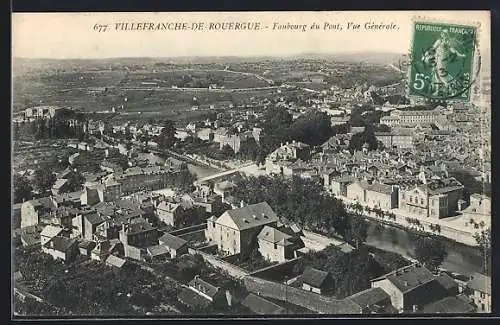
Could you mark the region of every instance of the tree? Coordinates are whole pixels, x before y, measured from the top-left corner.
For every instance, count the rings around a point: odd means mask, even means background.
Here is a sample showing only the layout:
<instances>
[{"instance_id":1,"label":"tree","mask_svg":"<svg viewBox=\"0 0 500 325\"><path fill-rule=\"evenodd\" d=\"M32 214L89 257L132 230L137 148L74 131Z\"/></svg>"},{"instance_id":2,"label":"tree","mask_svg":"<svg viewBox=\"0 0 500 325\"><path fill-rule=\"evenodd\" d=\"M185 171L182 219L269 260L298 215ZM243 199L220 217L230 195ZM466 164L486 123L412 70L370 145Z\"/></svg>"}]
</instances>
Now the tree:
<instances>
[{"instance_id":1,"label":"tree","mask_svg":"<svg viewBox=\"0 0 500 325\"><path fill-rule=\"evenodd\" d=\"M14 197L14 203L18 203L26 201L31 199L32 195L31 193L33 189L31 185L26 177L15 174L13 179Z\"/></svg>"},{"instance_id":2,"label":"tree","mask_svg":"<svg viewBox=\"0 0 500 325\"><path fill-rule=\"evenodd\" d=\"M70 192L74 192L79 190L82 189L84 182L85 184L85 179L83 175L78 171L71 171L67 178L68 182L67 184L69 193Z\"/></svg>"},{"instance_id":3,"label":"tree","mask_svg":"<svg viewBox=\"0 0 500 325\"><path fill-rule=\"evenodd\" d=\"M294 222L320 232L327 234L331 232L335 232L343 237L346 233L347 229L347 214L343 202L333 197L323 195L323 190L322 186L318 181L303 179L299 177L294 177L291 179L284 179L278 176L272 177L258 176L260 177L244 177L238 180L235 187L232 189L230 194L238 199L250 204L262 202L267 202L276 213L284 217L290 222Z\"/></svg>"},{"instance_id":4,"label":"tree","mask_svg":"<svg viewBox=\"0 0 500 325\"><path fill-rule=\"evenodd\" d=\"M188 192L193 189L193 184L197 177L193 174L186 168L187 169L182 169L176 174L174 182L176 187L180 189L183 192Z\"/></svg>"},{"instance_id":5,"label":"tree","mask_svg":"<svg viewBox=\"0 0 500 325\"><path fill-rule=\"evenodd\" d=\"M278 130L284 128L288 128L292 124L293 120L292 116L285 107L281 106L271 106L266 112L264 116L264 130Z\"/></svg>"},{"instance_id":6,"label":"tree","mask_svg":"<svg viewBox=\"0 0 500 325\"><path fill-rule=\"evenodd\" d=\"M160 134L158 137L158 143L159 147L163 149L167 149L171 148L175 141L175 138L176 130L174 122L170 120L165 120L162 125L162 129Z\"/></svg>"},{"instance_id":7,"label":"tree","mask_svg":"<svg viewBox=\"0 0 500 325\"><path fill-rule=\"evenodd\" d=\"M36 188L42 193L50 190L54 184L56 180L56 177L50 168L41 168L37 170L36 170L34 174L34 180Z\"/></svg>"},{"instance_id":8,"label":"tree","mask_svg":"<svg viewBox=\"0 0 500 325\"><path fill-rule=\"evenodd\" d=\"M491 260L491 251L492 247L491 240L491 232L489 228L487 228L475 234L474 237L480 248L482 253L483 259L483 269L484 273L489 274L491 273L491 269L489 267Z\"/></svg>"},{"instance_id":9,"label":"tree","mask_svg":"<svg viewBox=\"0 0 500 325\"><path fill-rule=\"evenodd\" d=\"M239 153L238 151L237 156L245 160L257 161L259 157L259 147L258 145L253 138L249 138L248 140L242 142L240 148Z\"/></svg>"},{"instance_id":10,"label":"tree","mask_svg":"<svg viewBox=\"0 0 500 325\"><path fill-rule=\"evenodd\" d=\"M345 238L348 242L352 244L359 250L360 245L365 242L367 238L368 228L368 224L362 217L353 215L348 215L347 220L347 230L345 234Z\"/></svg>"},{"instance_id":11,"label":"tree","mask_svg":"<svg viewBox=\"0 0 500 325\"><path fill-rule=\"evenodd\" d=\"M372 125L367 125L364 131L353 135L349 143L349 149L352 153L355 150L361 150L364 144L367 143L369 146L369 150L376 150L378 147L378 141L375 136Z\"/></svg>"},{"instance_id":12,"label":"tree","mask_svg":"<svg viewBox=\"0 0 500 325\"><path fill-rule=\"evenodd\" d=\"M127 141L131 141L133 137L129 127L126 127L125 129L124 136Z\"/></svg>"},{"instance_id":13,"label":"tree","mask_svg":"<svg viewBox=\"0 0 500 325\"><path fill-rule=\"evenodd\" d=\"M438 239L434 238L424 237L417 237L416 241L415 250L415 255L416 259L422 263L426 267L433 272L437 271L438 267L442 264L447 255L447 251L445 246L443 242Z\"/></svg>"},{"instance_id":14,"label":"tree","mask_svg":"<svg viewBox=\"0 0 500 325\"><path fill-rule=\"evenodd\" d=\"M217 156L218 158L223 160L232 158L234 155L235 154L232 148L227 144L225 144L219 151Z\"/></svg>"},{"instance_id":15,"label":"tree","mask_svg":"<svg viewBox=\"0 0 500 325\"><path fill-rule=\"evenodd\" d=\"M366 247L362 246L357 250L347 253L342 252L338 247L331 245L320 251L306 254L298 263L294 270L296 272L303 269L307 265L328 272L334 281L334 293L336 298L340 299L370 287L370 279L380 275L380 271L373 268L374 264Z\"/></svg>"},{"instance_id":16,"label":"tree","mask_svg":"<svg viewBox=\"0 0 500 325\"><path fill-rule=\"evenodd\" d=\"M326 113L314 111L298 118L291 126L290 129L291 138L305 143L314 146L318 145L323 143L331 137L332 133L331 123L330 119Z\"/></svg>"}]
</instances>

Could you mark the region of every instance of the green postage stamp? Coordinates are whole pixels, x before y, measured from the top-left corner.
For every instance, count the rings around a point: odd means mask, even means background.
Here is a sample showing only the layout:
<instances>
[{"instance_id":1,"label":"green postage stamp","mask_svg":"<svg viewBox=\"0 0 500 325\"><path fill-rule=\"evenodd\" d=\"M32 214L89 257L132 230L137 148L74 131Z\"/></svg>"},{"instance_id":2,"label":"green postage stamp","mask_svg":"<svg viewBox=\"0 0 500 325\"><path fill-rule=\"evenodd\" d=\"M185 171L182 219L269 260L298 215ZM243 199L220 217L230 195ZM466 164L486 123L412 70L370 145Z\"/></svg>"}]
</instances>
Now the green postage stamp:
<instances>
[{"instance_id":1,"label":"green postage stamp","mask_svg":"<svg viewBox=\"0 0 500 325\"><path fill-rule=\"evenodd\" d=\"M407 86L409 96L441 101L445 100L462 101L469 101L471 96L471 86L474 81L475 75L474 70L477 65L478 55L475 55L478 31L476 26L419 21L415 21L413 25L413 35L411 53L411 63L408 70L408 82Z\"/></svg>"}]
</instances>

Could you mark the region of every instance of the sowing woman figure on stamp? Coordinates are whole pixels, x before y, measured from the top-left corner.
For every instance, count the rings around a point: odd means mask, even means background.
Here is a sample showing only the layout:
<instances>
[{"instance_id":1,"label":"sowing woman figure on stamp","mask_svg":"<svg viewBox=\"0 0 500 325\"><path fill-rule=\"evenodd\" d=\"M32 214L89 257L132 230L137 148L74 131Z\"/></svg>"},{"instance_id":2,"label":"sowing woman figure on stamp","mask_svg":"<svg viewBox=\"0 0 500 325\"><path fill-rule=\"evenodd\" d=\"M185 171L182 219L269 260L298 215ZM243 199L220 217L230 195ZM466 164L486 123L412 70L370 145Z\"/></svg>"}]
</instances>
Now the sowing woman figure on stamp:
<instances>
[{"instance_id":1,"label":"sowing woman figure on stamp","mask_svg":"<svg viewBox=\"0 0 500 325\"><path fill-rule=\"evenodd\" d=\"M461 59L466 57L466 55L458 51L453 45L453 41L450 37L447 30L443 30L440 36L429 49L426 50L422 57L423 64L432 68L432 75L433 95L436 96L448 92L450 82L455 78L449 73L449 69L448 65L454 62L459 58Z\"/></svg>"}]
</instances>

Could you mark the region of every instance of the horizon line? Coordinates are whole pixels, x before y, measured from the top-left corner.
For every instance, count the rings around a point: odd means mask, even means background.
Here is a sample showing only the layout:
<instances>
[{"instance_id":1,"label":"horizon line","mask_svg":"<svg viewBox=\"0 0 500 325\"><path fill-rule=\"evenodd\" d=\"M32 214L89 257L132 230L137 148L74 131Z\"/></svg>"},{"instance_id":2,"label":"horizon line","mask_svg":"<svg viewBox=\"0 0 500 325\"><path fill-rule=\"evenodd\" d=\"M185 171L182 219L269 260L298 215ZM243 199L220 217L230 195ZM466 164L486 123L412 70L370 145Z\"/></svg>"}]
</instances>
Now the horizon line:
<instances>
[{"instance_id":1,"label":"horizon line","mask_svg":"<svg viewBox=\"0 0 500 325\"><path fill-rule=\"evenodd\" d=\"M235 58L242 57L240 58L253 57L274 57L272 58L312 55L336 55L359 54L367 53L384 54L390 54L401 55L408 54L403 51L400 52L396 51L382 51L370 50L364 51L350 51L328 52L306 52L282 54L241 54L213 55L184 55L162 56L120 56L98 57L90 57L86 58L78 57L40 57L18 56L12 56L12 59L23 59L46 60L95 60L118 59L168 59L191 58L223 58L228 57Z\"/></svg>"}]
</instances>

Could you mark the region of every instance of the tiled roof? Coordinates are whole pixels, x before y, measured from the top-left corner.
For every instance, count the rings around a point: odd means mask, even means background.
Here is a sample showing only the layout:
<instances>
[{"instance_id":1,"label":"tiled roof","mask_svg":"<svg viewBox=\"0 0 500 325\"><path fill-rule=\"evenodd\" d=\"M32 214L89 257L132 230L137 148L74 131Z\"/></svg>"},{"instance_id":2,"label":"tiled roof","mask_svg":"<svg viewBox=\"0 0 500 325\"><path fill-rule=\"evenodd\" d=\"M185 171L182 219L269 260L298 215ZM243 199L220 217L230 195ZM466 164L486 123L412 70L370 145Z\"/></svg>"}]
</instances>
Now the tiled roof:
<instances>
[{"instance_id":1,"label":"tiled roof","mask_svg":"<svg viewBox=\"0 0 500 325\"><path fill-rule=\"evenodd\" d=\"M57 179L52 187L54 189L59 189L67 183L68 183L68 179Z\"/></svg>"},{"instance_id":2,"label":"tiled roof","mask_svg":"<svg viewBox=\"0 0 500 325\"><path fill-rule=\"evenodd\" d=\"M197 276L196 276L189 282L189 286L203 293L208 296L212 297L212 298L218 293L219 289L219 288L205 281Z\"/></svg>"},{"instance_id":3,"label":"tiled roof","mask_svg":"<svg viewBox=\"0 0 500 325\"><path fill-rule=\"evenodd\" d=\"M307 267L303 273L302 276L302 281L305 283L317 288L319 288L324 284L327 279L328 275L328 272L322 271L311 267Z\"/></svg>"},{"instance_id":4,"label":"tiled roof","mask_svg":"<svg viewBox=\"0 0 500 325\"><path fill-rule=\"evenodd\" d=\"M276 243L282 245L289 245L293 243L288 240L292 238L293 237L281 231L269 226L264 226L264 227L258 235L258 238L272 243Z\"/></svg>"},{"instance_id":5,"label":"tiled roof","mask_svg":"<svg viewBox=\"0 0 500 325\"><path fill-rule=\"evenodd\" d=\"M236 225L239 230L247 229L275 222L279 220L277 216L267 202L262 202L256 204L248 205L242 208L233 209L225 212L233 221Z\"/></svg>"},{"instance_id":6,"label":"tiled roof","mask_svg":"<svg viewBox=\"0 0 500 325\"><path fill-rule=\"evenodd\" d=\"M156 245L147 248L147 252L152 256L159 256L169 254L169 251L167 247L163 245Z\"/></svg>"},{"instance_id":7,"label":"tiled roof","mask_svg":"<svg viewBox=\"0 0 500 325\"><path fill-rule=\"evenodd\" d=\"M102 223L106 221L106 218L103 216L97 213L91 213L84 216L84 218L89 222L94 225L97 225Z\"/></svg>"},{"instance_id":8,"label":"tiled roof","mask_svg":"<svg viewBox=\"0 0 500 325\"><path fill-rule=\"evenodd\" d=\"M478 273L474 273L471 280L467 283L468 287L474 290L480 291L491 295L491 277Z\"/></svg>"},{"instance_id":9,"label":"tiled roof","mask_svg":"<svg viewBox=\"0 0 500 325\"><path fill-rule=\"evenodd\" d=\"M412 265L398 269L382 277L373 280L371 281L376 281L385 278L395 285L401 292L408 292L417 288L432 281L436 278L429 270L424 267L416 265Z\"/></svg>"},{"instance_id":10,"label":"tiled roof","mask_svg":"<svg viewBox=\"0 0 500 325\"><path fill-rule=\"evenodd\" d=\"M392 192L392 187L393 186L375 182L371 184L365 181L358 181L359 185L364 189L375 192L380 193L387 194L391 194Z\"/></svg>"},{"instance_id":11,"label":"tiled roof","mask_svg":"<svg viewBox=\"0 0 500 325\"><path fill-rule=\"evenodd\" d=\"M157 228L155 228L145 220L143 219L144 220L139 220L136 222L129 223L127 228L126 233L131 234L135 234L153 230Z\"/></svg>"},{"instance_id":12,"label":"tiled roof","mask_svg":"<svg viewBox=\"0 0 500 325\"><path fill-rule=\"evenodd\" d=\"M157 209L169 212L174 212L177 208L181 207L180 203L174 203L163 201L158 205Z\"/></svg>"},{"instance_id":13,"label":"tiled roof","mask_svg":"<svg viewBox=\"0 0 500 325\"><path fill-rule=\"evenodd\" d=\"M287 312L285 308L280 306L261 297L254 294L250 293L242 302L241 304L257 314L263 315L267 315L286 314Z\"/></svg>"},{"instance_id":14,"label":"tiled roof","mask_svg":"<svg viewBox=\"0 0 500 325\"><path fill-rule=\"evenodd\" d=\"M53 243L53 247L51 247L52 249L63 252L67 251L70 247L77 244L77 239L75 238L69 238L61 236L57 236L55 237L54 237L48 242L44 245L47 247Z\"/></svg>"},{"instance_id":15,"label":"tiled roof","mask_svg":"<svg viewBox=\"0 0 500 325\"><path fill-rule=\"evenodd\" d=\"M363 308L366 306L378 305L381 306L388 302L390 305L390 297L383 289L376 287L378 288L370 288L352 295L348 298L359 305L359 306Z\"/></svg>"},{"instance_id":16,"label":"tiled roof","mask_svg":"<svg viewBox=\"0 0 500 325\"><path fill-rule=\"evenodd\" d=\"M43 197L36 200L46 209L49 209L54 210L57 208L50 197Z\"/></svg>"},{"instance_id":17,"label":"tiled roof","mask_svg":"<svg viewBox=\"0 0 500 325\"><path fill-rule=\"evenodd\" d=\"M123 259L113 255L109 255L109 257L107 258L105 263L111 266L114 266L120 268L126 263L126 260Z\"/></svg>"},{"instance_id":18,"label":"tiled roof","mask_svg":"<svg viewBox=\"0 0 500 325\"><path fill-rule=\"evenodd\" d=\"M181 238L168 233L165 233L164 235L159 238L160 243L162 243L166 246L173 249L178 249L182 247L187 244L187 241Z\"/></svg>"},{"instance_id":19,"label":"tiled roof","mask_svg":"<svg viewBox=\"0 0 500 325\"><path fill-rule=\"evenodd\" d=\"M475 308L471 304L466 301L468 300L455 296L451 297L446 297L442 299L429 304L423 307L422 312L431 314L446 313L452 313L463 314L475 312Z\"/></svg>"},{"instance_id":20,"label":"tiled roof","mask_svg":"<svg viewBox=\"0 0 500 325\"><path fill-rule=\"evenodd\" d=\"M44 237L52 238L60 234L63 230L61 227L51 226L53 225L49 225L44 228L43 229L40 235Z\"/></svg>"},{"instance_id":21,"label":"tiled roof","mask_svg":"<svg viewBox=\"0 0 500 325\"><path fill-rule=\"evenodd\" d=\"M437 277L436 280L438 282L446 289L449 290L453 290L451 289L457 288L458 284L447 274L445 273L443 273Z\"/></svg>"},{"instance_id":22,"label":"tiled roof","mask_svg":"<svg viewBox=\"0 0 500 325\"><path fill-rule=\"evenodd\" d=\"M79 248L89 249L93 249L96 245L96 242L87 240L82 240L78 245Z\"/></svg>"}]
</instances>

